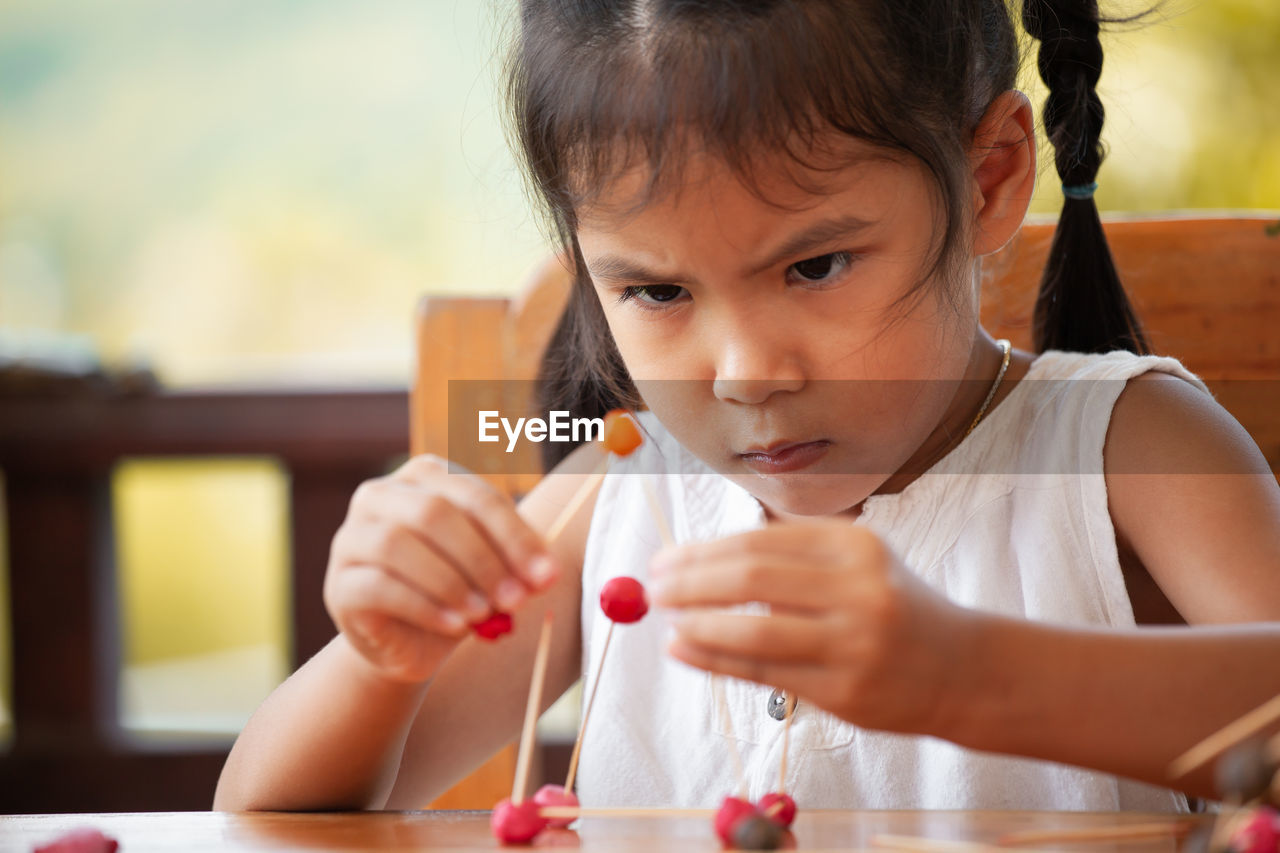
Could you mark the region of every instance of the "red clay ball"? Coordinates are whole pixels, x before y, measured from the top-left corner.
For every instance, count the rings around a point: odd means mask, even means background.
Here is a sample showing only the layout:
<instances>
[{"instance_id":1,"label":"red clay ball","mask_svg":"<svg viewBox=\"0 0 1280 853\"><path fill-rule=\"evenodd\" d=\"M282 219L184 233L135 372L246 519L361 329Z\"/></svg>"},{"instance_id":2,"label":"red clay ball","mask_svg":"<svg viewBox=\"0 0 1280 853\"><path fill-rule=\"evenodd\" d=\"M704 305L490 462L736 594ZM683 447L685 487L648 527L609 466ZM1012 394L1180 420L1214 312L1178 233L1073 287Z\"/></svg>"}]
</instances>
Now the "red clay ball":
<instances>
[{"instance_id":1,"label":"red clay ball","mask_svg":"<svg viewBox=\"0 0 1280 853\"><path fill-rule=\"evenodd\" d=\"M602 609L608 618L615 622L624 624L637 622L647 614L649 607L645 590L642 584L634 578L627 576L619 576L611 579L603 587L600 594L600 602Z\"/></svg>"},{"instance_id":2,"label":"red clay ball","mask_svg":"<svg viewBox=\"0 0 1280 853\"><path fill-rule=\"evenodd\" d=\"M714 819L714 827L716 835L727 845L734 846L733 836L735 828L741 820L747 817L760 814L756 806L745 800L731 796L724 799L721 806Z\"/></svg>"},{"instance_id":3,"label":"red clay ball","mask_svg":"<svg viewBox=\"0 0 1280 853\"><path fill-rule=\"evenodd\" d=\"M534 795L533 801L541 807L579 807L580 801L573 792L567 791L560 785L548 784L541 787ZM574 818L551 818L547 820L549 826L556 828L567 828Z\"/></svg>"},{"instance_id":4,"label":"red clay ball","mask_svg":"<svg viewBox=\"0 0 1280 853\"><path fill-rule=\"evenodd\" d=\"M604 419L603 440L604 447L610 452L618 456L626 456L633 452L644 441L632 414L622 409L616 409L607 413Z\"/></svg>"},{"instance_id":5,"label":"red clay ball","mask_svg":"<svg viewBox=\"0 0 1280 853\"><path fill-rule=\"evenodd\" d=\"M513 620L509 614L496 612L486 619L472 626L472 630L480 637L487 640L495 640L499 637L513 630Z\"/></svg>"},{"instance_id":6,"label":"red clay ball","mask_svg":"<svg viewBox=\"0 0 1280 853\"><path fill-rule=\"evenodd\" d=\"M793 798L783 793L775 792L764 795L758 802L758 808L770 819L784 828L790 827L794 821L797 811L797 806Z\"/></svg>"},{"instance_id":7,"label":"red clay ball","mask_svg":"<svg viewBox=\"0 0 1280 853\"><path fill-rule=\"evenodd\" d=\"M1230 853L1277 853L1280 849L1280 813L1265 806L1259 806L1231 836L1226 847Z\"/></svg>"},{"instance_id":8,"label":"red clay ball","mask_svg":"<svg viewBox=\"0 0 1280 853\"><path fill-rule=\"evenodd\" d=\"M539 815L539 805L532 800L525 800L517 806L508 797L496 805L491 816L491 831L495 838L505 844L526 844L533 840L547 825L547 821Z\"/></svg>"},{"instance_id":9,"label":"red clay ball","mask_svg":"<svg viewBox=\"0 0 1280 853\"><path fill-rule=\"evenodd\" d=\"M87 828L80 828L71 831L59 837L50 843L35 847L32 853L115 853L119 846L117 840L106 836L97 829Z\"/></svg>"}]
</instances>

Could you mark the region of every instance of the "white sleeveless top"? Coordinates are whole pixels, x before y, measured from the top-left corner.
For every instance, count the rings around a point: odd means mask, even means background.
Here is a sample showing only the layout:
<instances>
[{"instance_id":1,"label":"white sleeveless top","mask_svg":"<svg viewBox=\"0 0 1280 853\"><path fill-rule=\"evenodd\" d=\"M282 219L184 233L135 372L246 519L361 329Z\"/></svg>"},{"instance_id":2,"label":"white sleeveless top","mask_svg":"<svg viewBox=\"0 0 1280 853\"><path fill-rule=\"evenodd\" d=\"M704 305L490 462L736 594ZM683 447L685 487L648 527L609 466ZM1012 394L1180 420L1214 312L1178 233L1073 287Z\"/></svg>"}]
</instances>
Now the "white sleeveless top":
<instances>
[{"instance_id":1,"label":"white sleeveless top","mask_svg":"<svg viewBox=\"0 0 1280 853\"><path fill-rule=\"evenodd\" d=\"M1175 360L1118 352L1100 356L1052 352L1037 357L1028 374L958 447L899 494L871 496L857 521L878 533L911 570L958 605L1062 625L1134 627L1134 618L1119 563L1103 472L1103 444L1114 404L1128 379L1150 370L1171 373L1205 387ZM802 808L1123 810L1187 811L1183 794L1085 769L969 750L940 739L860 729L802 702L792 726L787 788ZM583 806L715 807L738 787L734 761L716 710L709 674L674 661L663 652L671 630L655 610L640 623L616 627L581 754L578 787ZM748 492L705 466L678 444L647 411L640 416L649 438L632 456L618 462L618 474L646 471L678 542L704 541L764 526L763 508ZM662 546L639 476L609 475L601 487L586 546L582 596L583 677L589 681L599 659L607 623L597 604L601 585L616 574L648 579L647 561ZM753 800L776 788L784 726L766 713L771 687L721 678Z\"/></svg>"}]
</instances>

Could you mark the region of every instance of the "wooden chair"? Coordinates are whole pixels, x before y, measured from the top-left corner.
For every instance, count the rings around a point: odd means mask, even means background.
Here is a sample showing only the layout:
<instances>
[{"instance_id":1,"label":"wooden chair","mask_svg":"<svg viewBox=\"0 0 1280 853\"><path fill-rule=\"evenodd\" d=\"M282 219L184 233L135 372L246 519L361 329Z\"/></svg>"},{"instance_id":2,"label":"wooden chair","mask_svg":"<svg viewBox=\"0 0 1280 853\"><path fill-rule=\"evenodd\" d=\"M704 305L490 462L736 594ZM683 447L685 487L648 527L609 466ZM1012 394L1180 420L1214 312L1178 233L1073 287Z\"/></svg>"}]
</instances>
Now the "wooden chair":
<instances>
[{"instance_id":1,"label":"wooden chair","mask_svg":"<svg viewBox=\"0 0 1280 853\"><path fill-rule=\"evenodd\" d=\"M1280 474L1280 236L1274 215L1209 218L1115 219L1104 223L1119 272L1156 354L1175 356L1205 380L1221 404L1247 429L1276 473ZM1029 347L1035 290L1052 235L1052 222L1024 226L1019 236L986 266L982 312L985 327L997 337L1009 337L1016 346Z\"/></svg>"},{"instance_id":2,"label":"wooden chair","mask_svg":"<svg viewBox=\"0 0 1280 853\"><path fill-rule=\"evenodd\" d=\"M495 396L493 408L506 412L524 410L529 400L508 398L530 387L516 380L532 380L568 294L569 278L559 261L551 258L527 281L516 297L426 297L420 302L415 325L416 361L410 396L410 447L413 454L430 453L449 458L449 383L458 380L504 380L487 387ZM430 804L435 809L488 809L511 792L516 762L516 746L507 746L460 783ZM538 480L538 474L513 474L477 471L506 494L517 496L528 492ZM519 464L524 471L535 471L538 467L525 442ZM474 430L469 421L454 428Z\"/></svg>"},{"instance_id":3,"label":"wooden chair","mask_svg":"<svg viewBox=\"0 0 1280 853\"><path fill-rule=\"evenodd\" d=\"M1109 219L1105 225L1119 271L1156 352L1177 357L1206 380L1221 402L1242 423L1262 449L1273 470L1280 473L1280 395L1266 389L1280 390L1280 239L1272 216L1232 216L1216 218ZM462 379L534 379L539 359L567 297L571 278L559 261L550 260L532 276L515 298L427 297L421 303L416 322L417 366L411 393L412 451L448 456L448 381ZM1018 237L985 265L983 288L982 322L993 335L1011 339L1016 347L1029 348L1035 292L1055 225L1051 220L1025 224ZM489 808L510 790L514 760L510 747L432 807ZM490 480L510 495L525 493L537 480L537 475L489 473ZM494 393L517 393L524 393L518 383L494 384ZM495 400L494 408L516 412L521 400ZM526 460L520 470L535 470L534 460ZM456 429L475 429L469 421Z\"/></svg>"}]
</instances>

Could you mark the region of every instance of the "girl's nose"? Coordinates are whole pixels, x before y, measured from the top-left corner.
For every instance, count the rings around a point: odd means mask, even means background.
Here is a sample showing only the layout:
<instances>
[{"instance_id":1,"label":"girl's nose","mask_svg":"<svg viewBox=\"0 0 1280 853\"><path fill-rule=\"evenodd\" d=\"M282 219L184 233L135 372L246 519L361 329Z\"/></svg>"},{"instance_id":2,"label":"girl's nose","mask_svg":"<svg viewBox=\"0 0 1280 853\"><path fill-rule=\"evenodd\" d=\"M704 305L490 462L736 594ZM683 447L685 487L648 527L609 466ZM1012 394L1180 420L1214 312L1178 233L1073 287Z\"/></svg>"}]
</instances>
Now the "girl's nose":
<instances>
[{"instance_id":1,"label":"girl's nose","mask_svg":"<svg viewBox=\"0 0 1280 853\"><path fill-rule=\"evenodd\" d=\"M798 392L804 385L804 374L798 354L783 341L772 340L758 329L752 334L738 334L722 344L717 362L713 390L717 398L725 401L756 405L763 403L776 392Z\"/></svg>"}]
</instances>

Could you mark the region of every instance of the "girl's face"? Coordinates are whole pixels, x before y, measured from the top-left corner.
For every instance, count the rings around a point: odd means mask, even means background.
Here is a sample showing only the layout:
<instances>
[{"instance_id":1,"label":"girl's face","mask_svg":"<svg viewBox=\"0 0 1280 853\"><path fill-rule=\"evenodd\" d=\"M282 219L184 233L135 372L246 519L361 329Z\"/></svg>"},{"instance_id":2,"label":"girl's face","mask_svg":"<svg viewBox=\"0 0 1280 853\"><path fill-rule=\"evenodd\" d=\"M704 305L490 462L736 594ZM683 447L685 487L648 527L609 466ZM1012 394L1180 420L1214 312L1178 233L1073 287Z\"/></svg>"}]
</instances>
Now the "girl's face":
<instances>
[{"instance_id":1,"label":"girl's face","mask_svg":"<svg viewBox=\"0 0 1280 853\"><path fill-rule=\"evenodd\" d=\"M805 173L805 189L788 177L795 166L780 167L752 193L721 160L705 156L690 160L679 190L625 214L647 176L629 172L579 216L578 241L616 344L645 403L680 442L709 466L747 489L776 515L834 515L856 507L954 419L954 400L977 341L977 298L968 278L959 287L933 279L911 293L927 271L936 231L928 178L919 165L870 157L831 171Z\"/></svg>"}]
</instances>

